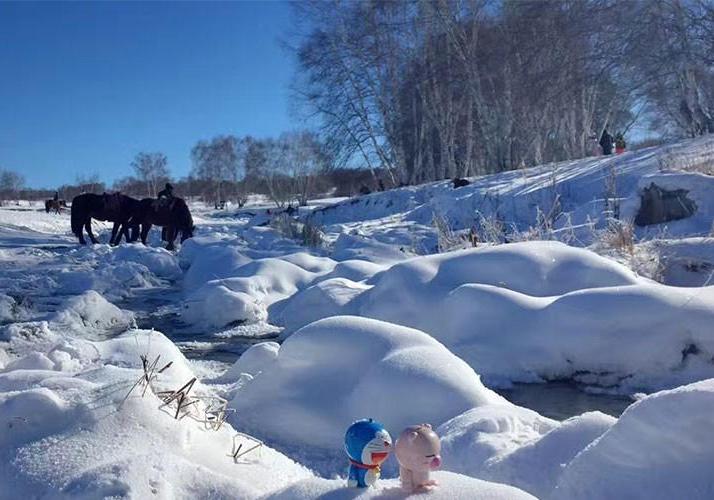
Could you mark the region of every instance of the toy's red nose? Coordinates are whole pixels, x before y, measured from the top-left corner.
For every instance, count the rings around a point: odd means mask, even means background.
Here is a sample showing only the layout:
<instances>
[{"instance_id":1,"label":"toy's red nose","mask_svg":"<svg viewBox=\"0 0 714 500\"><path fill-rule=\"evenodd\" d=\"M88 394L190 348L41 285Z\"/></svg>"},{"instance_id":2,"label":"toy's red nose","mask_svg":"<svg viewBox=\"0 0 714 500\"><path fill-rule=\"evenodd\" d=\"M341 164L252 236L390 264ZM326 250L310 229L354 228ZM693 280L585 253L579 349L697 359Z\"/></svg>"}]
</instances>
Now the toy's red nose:
<instances>
[{"instance_id":1,"label":"toy's red nose","mask_svg":"<svg viewBox=\"0 0 714 500\"><path fill-rule=\"evenodd\" d=\"M439 468L441 464L441 460L440 456L437 455L431 460L430 467L433 469Z\"/></svg>"}]
</instances>

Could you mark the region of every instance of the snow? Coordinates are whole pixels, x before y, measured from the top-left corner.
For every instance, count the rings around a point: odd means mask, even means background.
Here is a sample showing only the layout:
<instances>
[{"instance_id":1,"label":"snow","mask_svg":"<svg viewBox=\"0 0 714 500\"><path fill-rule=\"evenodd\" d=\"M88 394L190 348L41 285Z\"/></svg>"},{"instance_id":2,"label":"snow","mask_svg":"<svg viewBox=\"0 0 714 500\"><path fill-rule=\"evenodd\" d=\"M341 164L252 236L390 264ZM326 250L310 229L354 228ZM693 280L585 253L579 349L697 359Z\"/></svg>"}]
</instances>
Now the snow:
<instances>
[{"instance_id":1,"label":"snow","mask_svg":"<svg viewBox=\"0 0 714 500\"><path fill-rule=\"evenodd\" d=\"M545 418L530 410L500 405L491 405L470 410L447 422L437 429L442 438L442 456L449 457L445 464L445 469L471 476L514 485L540 498L548 498L562 472L562 464L567 464L584 448L604 433L615 423L616 419L598 412L590 412L567 420L561 423Z\"/></svg>"},{"instance_id":2,"label":"snow","mask_svg":"<svg viewBox=\"0 0 714 500\"><path fill-rule=\"evenodd\" d=\"M712 211L711 203L712 179L697 173L663 171L663 159L684 158L691 164L714 162L714 138L707 136L659 148L649 148L617 155L593 157L544 165L528 169L472 178L470 185L453 190L452 181L442 181L418 186L401 188L354 198L316 210L310 217L315 224L321 225L329 238L335 239L344 233L358 232L362 237L423 253L433 253L437 237L431 223L435 215L445 217L453 230L466 230L479 225L479 217L501 220L509 233L521 232L538 225L538 207L543 212L550 213L556 199L559 207L554 228L574 227L572 243L583 246L593 242L593 227L603 227L608 183L614 174L617 191L614 195L620 200L623 217L632 218L639 205L640 189L653 180L671 179L670 187L689 188L703 210L691 221L685 219L638 229L638 235L650 235L665 231L679 237L707 235L711 229Z\"/></svg>"},{"instance_id":3,"label":"snow","mask_svg":"<svg viewBox=\"0 0 714 500\"><path fill-rule=\"evenodd\" d=\"M394 436L416 420L438 425L469 408L492 402L504 402L502 398L482 385L477 374L436 340L419 331L374 320L355 317L332 317L308 325L289 337L280 348L274 362L265 365L260 373L237 393L231 403L241 427L262 437L281 442L295 443L330 450L340 449L345 429L357 418L376 416ZM342 353L349 353L349 363L345 363Z\"/></svg>"},{"instance_id":4,"label":"snow","mask_svg":"<svg viewBox=\"0 0 714 500\"><path fill-rule=\"evenodd\" d=\"M447 472L436 472L431 475L439 482L439 486L431 490L413 493L407 492L400 487L398 480L381 480L375 488L357 490L345 487L345 480L332 480L315 478L301 481L265 498L272 500L328 499L332 500L373 499L395 500L427 498L431 500L469 500L474 499L495 500L499 499L508 500L533 499L534 497L514 487L485 481Z\"/></svg>"},{"instance_id":5,"label":"snow","mask_svg":"<svg viewBox=\"0 0 714 500\"><path fill-rule=\"evenodd\" d=\"M714 340L709 327L714 319L714 288L691 289L665 286L637 276L624 266L587 250L570 247L556 241L516 243L413 258L397 264L362 283L334 279L320 283L293 296L282 309L287 333L310 320L340 314L356 314L418 329L430 334L467 362L492 384L573 377L585 383L626 390L655 390L714 376Z\"/></svg>"},{"instance_id":6,"label":"snow","mask_svg":"<svg viewBox=\"0 0 714 500\"><path fill-rule=\"evenodd\" d=\"M711 474L711 466L714 461L714 435L711 431L711 416L714 409L714 380L710 379L648 396L629 407L617 422L599 439L587 447L568 464L559 481L553 497L566 499L593 498L638 498L659 499L676 498L705 499L714 496L714 478Z\"/></svg>"},{"instance_id":7,"label":"snow","mask_svg":"<svg viewBox=\"0 0 714 500\"><path fill-rule=\"evenodd\" d=\"M197 202L191 205L198 230L175 254L158 247L158 231L150 239L152 245L78 246L69 231L68 214L46 214L37 203L0 207L0 429L0 498L546 498L712 498L713 441L709 430L714 401L714 287L710 287L714 263L710 234L713 211L711 178L700 174L662 171L661 156L682 156L689 162L714 159L713 137L614 156L584 159L472 179L471 185L455 190L446 181L352 198L316 201L300 209L300 217L324 226L326 245L310 249L270 228L267 200L255 198L244 209L216 211ZM412 496L399 487L395 457L386 461L378 490L346 489L343 433L352 420L375 417L396 437L408 425L429 422L441 438L443 470L433 474L441 486ZM695 216L635 230L637 236L657 238L637 242L632 252L605 247L596 230L604 228L605 184L614 172L624 219L637 214L641 191L653 182L666 189L686 189L698 207ZM515 382L538 382L546 392L552 380L589 391L641 396L619 418L592 411L559 421L509 402L488 387L508 387ZM454 231L466 231L483 217L498 218L507 227L509 245L491 244L437 255L433 217L444 216ZM157 394L178 388L195 378L191 413L178 420ZM569 241L524 241L524 232L537 223L537 209L548 211L557 197L563 211L541 236ZM144 373L141 356L163 368L145 392L141 385L126 395ZM227 420L219 429L202 420L221 401L228 403ZM236 460L231 456L239 442L243 451L259 438L265 445ZM99 223L96 232L106 242L108 225ZM649 279L634 273L646 267Z\"/></svg>"},{"instance_id":8,"label":"snow","mask_svg":"<svg viewBox=\"0 0 714 500\"><path fill-rule=\"evenodd\" d=\"M229 455L235 433L228 424L215 431L190 418L175 420L171 411L161 411L161 402L152 391L178 387L194 376L188 362L173 343L157 332L134 330L109 340L97 342L68 337L65 344L47 354L33 353L10 363L4 370L13 378L4 377L0 384L0 425L13 431L0 434L0 481L7 498L65 495L71 497L95 498L109 496L176 498L252 498L312 475L307 470L266 446L237 465ZM142 372L139 356L143 352L151 360L160 355L161 363L173 361L143 398L141 386L124 401L126 394ZM199 383L193 394L206 394L206 389ZM67 369L68 358L75 358L72 371Z\"/></svg>"}]
</instances>

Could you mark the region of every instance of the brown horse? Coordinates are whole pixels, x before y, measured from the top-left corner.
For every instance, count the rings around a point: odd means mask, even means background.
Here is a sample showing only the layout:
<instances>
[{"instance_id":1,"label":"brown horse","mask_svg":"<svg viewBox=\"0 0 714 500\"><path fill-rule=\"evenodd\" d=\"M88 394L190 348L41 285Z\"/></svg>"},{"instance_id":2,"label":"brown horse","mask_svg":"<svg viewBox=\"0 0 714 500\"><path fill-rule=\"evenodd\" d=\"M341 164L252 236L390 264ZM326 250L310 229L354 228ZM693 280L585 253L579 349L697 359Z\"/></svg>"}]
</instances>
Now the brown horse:
<instances>
[{"instance_id":1,"label":"brown horse","mask_svg":"<svg viewBox=\"0 0 714 500\"><path fill-rule=\"evenodd\" d=\"M49 199L45 201L45 209L47 214L52 210L54 210L56 214L61 214L62 208L67 208L66 200L62 199L54 200L56 199Z\"/></svg>"},{"instance_id":2,"label":"brown horse","mask_svg":"<svg viewBox=\"0 0 714 500\"><path fill-rule=\"evenodd\" d=\"M165 235L162 230L162 239L168 242L167 251L175 248L174 241L178 233L181 232L181 243L193 236L194 228L193 220L187 205L183 199L174 197L166 200L159 200L151 198L146 198L139 201L134 211L130 224L134 226L141 224L141 242L146 245L149 230L155 225L165 228ZM132 242L138 237L133 233Z\"/></svg>"},{"instance_id":3,"label":"brown horse","mask_svg":"<svg viewBox=\"0 0 714 500\"><path fill-rule=\"evenodd\" d=\"M101 195L90 193L86 193L77 196L73 199L71 209L71 225L72 231L78 238L81 245L86 243L82 232L85 228L93 244L99 242L93 234L91 228L91 218L114 222L109 244L115 245L120 242L122 234L126 237L127 242L130 241L128 228L131 224L130 219L139 201L133 198L119 193L109 194L105 193Z\"/></svg>"}]
</instances>

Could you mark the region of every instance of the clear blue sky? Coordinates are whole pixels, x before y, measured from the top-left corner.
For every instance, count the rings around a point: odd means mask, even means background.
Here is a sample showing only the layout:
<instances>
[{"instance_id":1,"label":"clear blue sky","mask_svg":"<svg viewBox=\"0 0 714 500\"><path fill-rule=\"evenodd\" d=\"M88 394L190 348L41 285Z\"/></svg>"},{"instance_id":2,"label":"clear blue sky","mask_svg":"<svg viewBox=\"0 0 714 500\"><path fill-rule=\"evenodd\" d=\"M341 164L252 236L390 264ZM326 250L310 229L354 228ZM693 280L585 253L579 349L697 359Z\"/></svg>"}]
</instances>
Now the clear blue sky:
<instances>
[{"instance_id":1,"label":"clear blue sky","mask_svg":"<svg viewBox=\"0 0 714 500\"><path fill-rule=\"evenodd\" d=\"M74 181L77 175L97 173L106 183L130 174L130 161L138 151L160 151L167 154L172 175L180 178L190 170L189 150L197 140L227 133L264 137L297 127L289 115L289 86L293 73L293 60L280 46L278 39L290 30L290 7L286 2L125 3L0 3L0 167L21 172L31 187L52 187Z\"/></svg>"}]
</instances>

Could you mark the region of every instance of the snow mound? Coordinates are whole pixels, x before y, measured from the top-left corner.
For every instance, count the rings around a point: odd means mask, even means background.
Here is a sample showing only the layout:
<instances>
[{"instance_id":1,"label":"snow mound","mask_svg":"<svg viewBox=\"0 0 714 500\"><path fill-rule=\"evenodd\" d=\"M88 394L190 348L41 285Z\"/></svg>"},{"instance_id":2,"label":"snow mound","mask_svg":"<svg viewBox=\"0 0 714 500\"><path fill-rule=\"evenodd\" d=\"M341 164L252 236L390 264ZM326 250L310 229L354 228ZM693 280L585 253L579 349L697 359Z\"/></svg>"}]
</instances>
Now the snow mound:
<instances>
[{"instance_id":1,"label":"snow mound","mask_svg":"<svg viewBox=\"0 0 714 500\"><path fill-rule=\"evenodd\" d=\"M221 378L228 380L236 380L241 374L246 373L254 376L261 372L262 370L277 358L280 346L277 342L262 342L253 345L244 352L240 357L228 370Z\"/></svg>"},{"instance_id":2,"label":"snow mound","mask_svg":"<svg viewBox=\"0 0 714 500\"><path fill-rule=\"evenodd\" d=\"M349 301L347 312L419 329L435 337L491 382L526 381L572 377L582 383L635 390L655 390L714 376L714 337L709 326L714 322L714 287L693 289L664 286L636 276L624 266L586 250L574 248L555 242L526 242L410 259L376 275L367 282L369 288ZM325 300L322 307L334 307L333 314L344 312L336 300Z\"/></svg>"},{"instance_id":3,"label":"snow mound","mask_svg":"<svg viewBox=\"0 0 714 500\"><path fill-rule=\"evenodd\" d=\"M336 263L328 259L323 259L303 254L297 254L279 258L265 258L252 261L231 271L231 277L210 281L188 296L184 313L184 320L196 324L204 324L220 327L235 323L264 321L267 317L267 308L273 304L293 295L300 289L308 285L321 273L330 272Z\"/></svg>"},{"instance_id":4,"label":"snow mound","mask_svg":"<svg viewBox=\"0 0 714 500\"><path fill-rule=\"evenodd\" d=\"M555 491L554 498L570 499L589 498L632 498L669 499L673 498L708 499L714 494L714 476L710 473L714 462L714 435L711 431L711 417L714 410L714 380L711 379L651 395L630 406L615 424L599 439L584 450L567 465Z\"/></svg>"},{"instance_id":5,"label":"snow mound","mask_svg":"<svg viewBox=\"0 0 714 500\"><path fill-rule=\"evenodd\" d=\"M123 261L139 263L146 267L150 272L161 278L170 279L175 279L181 276L182 272L178 264L176 257L170 252L162 248L156 248L134 245L123 245L116 248L110 258L115 262L119 262Z\"/></svg>"},{"instance_id":6,"label":"snow mound","mask_svg":"<svg viewBox=\"0 0 714 500\"><path fill-rule=\"evenodd\" d=\"M347 309L352 300L370 287L344 278L331 278L320 282L297 293L288 300L286 305L274 321L278 324L285 327L286 332L291 332L320 319L335 315L348 315L357 311Z\"/></svg>"},{"instance_id":7,"label":"snow mound","mask_svg":"<svg viewBox=\"0 0 714 500\"><path fill-rule=\"evenodd\" d=\"M83 294L70 298L65 305L54 317L52 321L73 330L117 330L126 329L135 323L132 312L124 311L109 302L100 294L92 289Z\"/></svg>"},{"instance_id":8,"label":"snow mound","mask_svg":"<svg viewBox=\"0 0 714 500\"><path fill-rule=\"evenodd\" d=\"M160 379L164 384L179 386L193 378L194 374L187 359L175 344L162 333L151 330L131 330L111 339L100 342L91 343L101 359L114 366L139 370L142 366L141 356L145 356L150 363L160 356L157 370L171 362L170 368L165 371Z\"/></svg>"},{"instance_id":9,"label":"snow mound","mask_svg":"<svg viewBox=\"0 0 714 500\"><path fill-rule=\"evenodd\" d=\"M355 317L333 317L310 324L289 337L279 349L277 358L238 392L230 404L237 412L237 420L243 428L281 442L295 443L332 450L342 447L344 431L355 419L370 416L378 419L395 435L412 422L428 422L437 425L471 407L505 400L484 387L475 372L438 342L422 332L374 320ZM344 353L350 353L347 363Z\"/></svg>"},{"instance_id":10,"label":"snow mound","mask_svg":"<svg viewBox=\"0 0 714 500\"><path fill-rule=\"evenodd\" d=\"M506 500L535 499L531 495L512 486L484 481L448 472L437 471L431 476L439 482L439 486L429 491L425 491L412 493L402 489L397 479L379 481L376 488L359 489L345 487L345 480L332 480L316 478L304 480L266 497L266 500L305 500L318 498L328 500L379 499L387 500L414 499L423 498L433 500L471 500L475 499L492 500L502 499Z\"/></svg>"},{"instance_id":11,"label":"snow mound","mask_svg":"<svg viewBox=\"0 0 714 500\"><path fill-rule=\"evenodd\" d=\"M234 276L235 271L252 260L237 248L233 246L224 244L215 244L202 246L190 239L182 247L180 256L181 260L190 264L183 281L185 290L195 290L209 281Z\"/></svg>"},{"instance_id":12,"label":"snow mound","mask_svg":"<svg viewBox=\"0 0 714 500\"><path fill-rule=\"evenodd\" d=\"M217 328L244 323L253 323L266 320L268 316L266 306L257 299L242 291L233 291L220 282L206 284L193 294L185 301L182 316L186 322L198 325Z\"/></svg>"},{"instance_id":13,"label":"snow mound","mask_svg":"<svg viewBox=\"0 0 714 500\"><path fill-rule=\"evenodd\" d=\"M107 341L95 342L66 335L48 354L35 353L10 364L0 376L0 444L0 497L5 498L256 498L312 476L305 468L265 445L235 462L228 452L240 443L244 448L251 443L237 435L228 423L214 430L202 422L202 408L206 408L207 400L198 400L193 416L175 419L173 410L165 408L153 391L178 388L194 376L188 362L172 342L158 332L132 331ZM150 362L160 354L159 367L172 362L152 383L152 388L144 393L141 387L130 390L143 373L140 354L145 354ZM212 397L211 393L198 381L190 395Z\"/></svg>"},{"instance_id":14,"label":"snow mound","mask_svg":"<svg viewBox=\"0 0 714 500\"><path fill-rule=\"evenodd\" d=\"M378 242L373 239L353 234L341 233L334 244L331 256L334 260L340 261L355 260L360 260L381 265L390 265L403 260L409 256L406 253L396 248L392 245ZM319 211L316 215L319 217Z\"/></svg>"},{"instance_id":15,"label":"snow mound","mask_svg":"<svg viewBox=\"0 0 714 500\"><path fill-rule=\"evenodd\" d=\"M441 438L444 467L448 470L476 477L484 477L488 469L488 463L511 452L527 443L538 439L548 432L559 427L556 421L543 417L534 411L507 404L493 404L471 409L442 424L436 431Z\"/></svg>"},{"instance_id":16,"label":"snow mound","mask_svg":"<svg viewBox=\"0 0 714 500\"><path fill-rule=\"evenodd\" d=\"M538 439L517 448L510 453L489 462L487 472L480 476L492 480L514 485L541 498L547 498L552 492L563 471L564 464L568 463L579 453L606 432L618 419L599 412L589 412L567 420Z\"/></svg>"}]
</instances>

